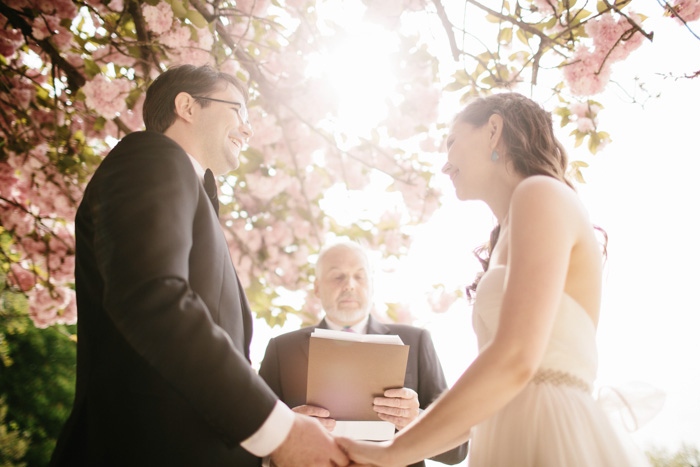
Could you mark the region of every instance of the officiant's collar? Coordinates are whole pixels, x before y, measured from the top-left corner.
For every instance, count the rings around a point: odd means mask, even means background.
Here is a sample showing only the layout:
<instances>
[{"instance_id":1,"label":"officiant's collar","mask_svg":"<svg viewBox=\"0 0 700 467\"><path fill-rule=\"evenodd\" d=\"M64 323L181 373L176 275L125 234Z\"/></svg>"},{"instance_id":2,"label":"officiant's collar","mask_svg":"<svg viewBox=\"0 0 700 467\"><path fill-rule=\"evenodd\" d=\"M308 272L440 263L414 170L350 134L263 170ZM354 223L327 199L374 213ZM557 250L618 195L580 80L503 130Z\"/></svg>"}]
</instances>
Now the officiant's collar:
<instances>
[{"instance_id":1,"label":"officiant's collar","mask_svg":"<svg viewBox=\"0 0 700 467\"><path fill-rule=\"evenodd\" d=\"M367 334L367 326L369 318L368 314L364 319L349 328L354 332L360 334ZM334 322L326 314L325 319L329 329L334 330L338 330L342 331L345 327Z\"/></svg>"}]
</instances>

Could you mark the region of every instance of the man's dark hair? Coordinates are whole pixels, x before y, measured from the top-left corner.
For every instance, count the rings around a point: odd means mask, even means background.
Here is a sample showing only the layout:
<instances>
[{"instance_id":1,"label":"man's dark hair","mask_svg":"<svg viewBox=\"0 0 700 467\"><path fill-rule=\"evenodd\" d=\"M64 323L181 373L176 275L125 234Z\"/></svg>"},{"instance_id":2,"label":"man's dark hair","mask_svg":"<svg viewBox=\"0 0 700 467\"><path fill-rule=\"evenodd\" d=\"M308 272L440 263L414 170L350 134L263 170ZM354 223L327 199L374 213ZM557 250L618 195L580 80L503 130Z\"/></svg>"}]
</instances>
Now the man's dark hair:
<instances>
[{"instance_id":1,"label":"man's dark hair","mask_svg":"<svg viewBox=\"0 0 700 467\"><path fill-rule=\"evenodd\" d=\"M175 97L181 92L185 92L193 96L206 96L215 91L221 89L223 83L230 83L240 91L247 103L248 92L244 84L239 80L230 74L218 71L210 66L181 65L170 68L155 79L148 89L143 107L143 117L146 130L164 133L174 122L176 117L175 106ZM204 108L210 103L203 99L200 103Z\"/></svg>"}]
</instances>

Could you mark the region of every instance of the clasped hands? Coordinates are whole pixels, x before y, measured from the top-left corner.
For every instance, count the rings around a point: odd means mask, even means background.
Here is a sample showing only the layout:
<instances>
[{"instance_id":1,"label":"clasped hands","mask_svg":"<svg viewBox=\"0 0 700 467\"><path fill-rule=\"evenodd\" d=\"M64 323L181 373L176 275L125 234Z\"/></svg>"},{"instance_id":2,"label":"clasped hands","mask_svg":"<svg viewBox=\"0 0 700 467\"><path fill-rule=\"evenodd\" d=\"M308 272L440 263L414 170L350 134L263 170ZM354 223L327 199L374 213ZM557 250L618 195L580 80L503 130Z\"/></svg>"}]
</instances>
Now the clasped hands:
<instances>
[{"instance_id":1,"label":"clasped hands","mask_svg":"<svg viewBox=\"0 0 700 467\"><path fill-rule=\"evenodd\" d=\"M385 443L355 442L350 439L331 436L337 422L331 418L328 410L318 407L303 405L291 409L295 414L295 420L289 435L282 445L272 453L269 459L271 466L282 467L303 465L316 466L351 466L369 465L373 463L386 464L383 460L385 452L378 452ZM418 396L415 391L407 388L387 389L381 397L376 397L373 402L373 407L380 419L393 423L400 431L420 414Z\"/></svg>"},{"instance_id":2,"label":"clasped hands","mask_svg":"<svg viewBox=\"0 0 700 467\"><path fill-rule=\"evenodd\" d=\"M397 388L385 390L383 397L375 397L373 401L373 408L380 419L394 424L397 430L401 430L414 420L420 413L420 406L417 393L411 389L407 388ZM316 418L327 431L332 432L336 424L336 420L331 418L328 410L320 407L308 405L302 405L292 409L294 412ZM354 463L355 459L350 456L351 466L370 465L366 464ZM372 443L378 447L382 443ZM352 441L344 440L343 444ZM344 450L347 446L343 446Z\"/></svg>"}]
</instances>

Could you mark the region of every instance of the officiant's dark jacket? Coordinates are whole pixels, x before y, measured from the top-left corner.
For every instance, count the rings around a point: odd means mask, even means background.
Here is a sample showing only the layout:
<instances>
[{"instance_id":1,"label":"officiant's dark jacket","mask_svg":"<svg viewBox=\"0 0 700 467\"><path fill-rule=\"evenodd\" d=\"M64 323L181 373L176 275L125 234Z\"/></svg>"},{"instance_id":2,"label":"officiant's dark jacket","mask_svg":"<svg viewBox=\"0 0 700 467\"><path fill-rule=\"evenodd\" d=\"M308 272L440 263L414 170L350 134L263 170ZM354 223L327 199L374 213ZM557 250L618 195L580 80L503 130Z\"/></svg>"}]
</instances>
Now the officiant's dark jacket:
<instances>
[{"instance_id":1,"label":"officiant's dark jacket","mask_svg":"<svg viewBox=\"0 0 700 467\"><path fill-rule=\"evenodd\" d=\"M306 403L306 386L310 336L315 328L328 329L325 319L317 325L280 335L269 341L259 373L282 401L292 408ZM446 380L429 332L424 329L407 325L382 323L369 316L367 334L397 334L405 344L410 345L404 387L412 389L418 394L421 410L425 408L447 389ZM431 459L447 464L457 464L465 459L468 445L466 443ZM413 466L424 466L423 461Z\"/></svg>"},{"instance_id":2,"label":"officiant's dark jacket","mask_svg":"<svg viewBox=\"0 0 700 467\"><path fill-rule=\"evenodd\" d=\"M252 321L248 303L237 277L217 215L187 154L177 143L157 132L138 132L125 136L103 161L88 184L76 217L76 282L78 302L78 354L75 405L55 450L52 465L73 466L258 466L260 461L238 445L262 425L278 399L251 367L249 361Z\"/></svg>"}]
</instances>

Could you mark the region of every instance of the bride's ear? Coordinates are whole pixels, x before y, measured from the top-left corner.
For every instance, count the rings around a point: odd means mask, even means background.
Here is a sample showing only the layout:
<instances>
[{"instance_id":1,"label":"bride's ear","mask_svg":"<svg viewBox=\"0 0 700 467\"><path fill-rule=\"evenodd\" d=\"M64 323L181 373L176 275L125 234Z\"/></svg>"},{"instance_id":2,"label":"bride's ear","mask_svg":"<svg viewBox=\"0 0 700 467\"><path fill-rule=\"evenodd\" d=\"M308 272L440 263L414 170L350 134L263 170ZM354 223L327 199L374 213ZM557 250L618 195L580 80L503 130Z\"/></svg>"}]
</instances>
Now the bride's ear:
<instances>
[{"instance_id":1,"label":"bride's ear","mask_svg":"<svg viewBox=\"0 0 700 467\"><path fill-rule=\"evenodd\" d=\"M501 115L496 114L492 114L489 118L487 123L489 132L489 140L491 149L495 149L499 144L503 128L503 119Z\"/></svg>"}]
</instances>

